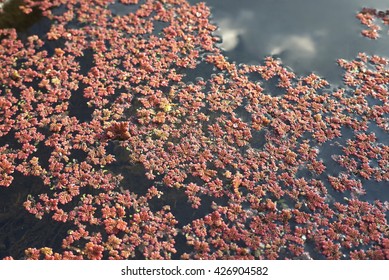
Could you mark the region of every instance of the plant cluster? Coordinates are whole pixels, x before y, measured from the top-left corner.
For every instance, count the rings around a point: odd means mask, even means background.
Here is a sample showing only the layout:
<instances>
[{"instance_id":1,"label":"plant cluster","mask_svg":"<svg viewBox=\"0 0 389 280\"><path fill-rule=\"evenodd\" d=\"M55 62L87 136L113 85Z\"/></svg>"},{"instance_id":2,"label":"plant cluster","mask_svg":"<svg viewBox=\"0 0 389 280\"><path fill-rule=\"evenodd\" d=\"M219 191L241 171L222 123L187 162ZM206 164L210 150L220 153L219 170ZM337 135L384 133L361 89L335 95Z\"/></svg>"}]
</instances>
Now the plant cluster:
<instances>
[{"instance_id":1,"label":"plant cluster","mask_svg":"<svg viewBox=\"0 0 389 280\"><path fill-rule=\"evenodd\" d=\"M23 207L39 219L46 215L59 222L72 225L58 252L49 247L25 249L27 259L127 259L132 258L169 259L174 256L185 259L284 259L321 257L331 259L389 259L389 239L386 215L389 207L387 199L372 201L364 200L366 181L389 181L389 146L372 131L372 127L387 136L388 130L389 96L388 92L389 72L387 59L362 53L353 61L338 60L339 66L344 69L344 84L334 90L325 79L313 73L307 76L297 76L275 58L269 56L259 65L237 65L229 61L217 46L216 27L209 20L210 12L205 4L190 5L184 0L122 0L114 4L132 7L127 14L113 13L114 0L71 1L67 0L29 0L21 7L25 14L37 8L52 24L44 36L32 35L22 40L14 29L1 29L0 72L0 186L11 187L15 172L40 178L47 192L27 197ZM212 200L210 212L182 226L168 203L157 209L152 205L163 196L163 188L171 188L183 192L194 209L200 208L204 199ZM147 178L155 183L143 196L130 191L122 182L123 176L114 172L111 167L118 160L112 146L121 149L129 164L142 164ZM200 67L214 68L212 75L193 80L186 74ZM179 253L176 242L178 235L184 236L188 250ZM74 111L74 103L80 103L86 117ZM323 153L334 147L331 159L323 159ZM336 172L328 172L329 165L336 166ZM363 18L371 14L362 11Z\"/></svg>"}]
</instances>

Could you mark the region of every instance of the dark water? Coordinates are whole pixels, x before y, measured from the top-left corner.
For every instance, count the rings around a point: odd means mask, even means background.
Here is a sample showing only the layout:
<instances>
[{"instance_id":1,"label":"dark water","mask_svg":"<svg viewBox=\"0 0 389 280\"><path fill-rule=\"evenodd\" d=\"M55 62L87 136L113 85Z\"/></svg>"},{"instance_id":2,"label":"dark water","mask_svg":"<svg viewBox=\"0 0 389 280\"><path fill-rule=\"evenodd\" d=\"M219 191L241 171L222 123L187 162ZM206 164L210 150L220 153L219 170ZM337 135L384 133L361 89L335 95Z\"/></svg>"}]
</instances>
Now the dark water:
<instances>
[{"instance_id":1,"label":"dark water","mask_svg":"<svg viewBox=\"0 0 389 280\"><path fill-rule=\"evenodd\" d=\"M289 66L297 75L303 75L315 72L332 83L339 83L341 79L341 72L336 64L337 58L352 59L360 52L385 56L389 56L389 36L386 36L387 30L383 29L381 38L377 40L369 40L360 35L362 27L355 15L364 7L372 7L384 10L388 8L387 1L379 0L370 1L352 0L330 0L324 1L314 0L242 0L238 2L233 0L209 0L203 1L191 0L190 3L205 2L212 10L213 20L219 28L218 33L224 41L221 45L230 59L239 63L259 64L265 56L274 55L282 59L284 65Z\"/></svg>"}]
</instances>

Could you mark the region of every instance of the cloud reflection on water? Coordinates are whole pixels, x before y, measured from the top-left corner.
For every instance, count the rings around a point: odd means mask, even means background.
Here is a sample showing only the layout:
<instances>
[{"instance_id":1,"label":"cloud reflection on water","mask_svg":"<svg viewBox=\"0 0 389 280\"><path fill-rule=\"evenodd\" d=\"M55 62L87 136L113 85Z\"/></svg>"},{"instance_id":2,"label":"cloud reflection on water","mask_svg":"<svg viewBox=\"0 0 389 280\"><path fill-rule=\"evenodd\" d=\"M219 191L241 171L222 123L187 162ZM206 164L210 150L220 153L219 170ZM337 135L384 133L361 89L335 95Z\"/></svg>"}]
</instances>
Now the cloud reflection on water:
<instances>
[{"instance_id":1,"label":"cloud reflection on water","mask_svg":"<svg viewBox=\"0 0 389 280\"><path fill-rule=\"evenodd\" d=\"M353 59L360 52L389 56L388 46L389 39L384 30L381 38L375 42L361 36L360 31L364 28L355 17L356 13L363 7L374 7L386 9L384 0L367 1L357 0L329 0L325 1L301 0L242 0L238 2L231 0L206 0L207 5L212 7L213 20L219 27L218 33L223 39L222 47L230 59L240 63L249 63L256 64L266 56L275 55L282 59L283 63L291 68L298 74L304 75L313 72L317 73L334 83L340 82L341 72L336 63L337 58ZM201 1L191 0L192 4Z\"/></svg>"}]
</instances>

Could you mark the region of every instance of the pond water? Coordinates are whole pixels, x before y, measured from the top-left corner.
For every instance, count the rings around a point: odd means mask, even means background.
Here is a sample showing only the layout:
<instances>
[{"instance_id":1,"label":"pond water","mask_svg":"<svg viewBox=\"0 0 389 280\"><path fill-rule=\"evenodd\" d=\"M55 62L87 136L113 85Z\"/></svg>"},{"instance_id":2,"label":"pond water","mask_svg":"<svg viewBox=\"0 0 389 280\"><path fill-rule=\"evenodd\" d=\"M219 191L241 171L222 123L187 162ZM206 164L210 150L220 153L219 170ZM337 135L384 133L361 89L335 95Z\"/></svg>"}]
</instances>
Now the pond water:
<instances>
[{"instance_id":1,"label":"pond water","mask_svg":"<svg viewBox=\"0 0 389 280\"><path fill-rule=\"evenodd\" d=\"M384 35L378 40L368 40L359 34L362 28L355 16L360 9L366 6L386 10L387 1L362 1L344 0L338 1L334 0L324 1L295 0L291 1L285 0L263 0L259 1L251 0L241 0L238 5L234 0L219 1L215 0L204 1L212 8L213 20L219 28L217 34L221 36L224 41L221 45L229 59L240 63L259 64L265 56L273 55L280 58L284 64L300 75L306 75L313 72L323 77L332 83L340 83L343 74L336 63L336 59L343 58L349 60L355 58L359 52L381 55L387 57L389 53L388 47L389 37ZM202 1L189 1L194 4Z\"/></svg>"}]
</instances>

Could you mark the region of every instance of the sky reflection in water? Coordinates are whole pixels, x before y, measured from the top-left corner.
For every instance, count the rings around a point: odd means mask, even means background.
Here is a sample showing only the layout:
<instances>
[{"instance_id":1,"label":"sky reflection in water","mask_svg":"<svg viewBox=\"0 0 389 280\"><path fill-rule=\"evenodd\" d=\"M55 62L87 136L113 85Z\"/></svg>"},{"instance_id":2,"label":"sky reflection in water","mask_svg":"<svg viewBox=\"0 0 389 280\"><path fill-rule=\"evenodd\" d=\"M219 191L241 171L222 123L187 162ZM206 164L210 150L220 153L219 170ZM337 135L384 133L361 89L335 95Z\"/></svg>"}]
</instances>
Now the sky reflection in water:
<instances>
[{"instance_id":1,"label":"sky reflection in water","mask_svg":"<svg viewBox=\"0 0 389 280\"><path fill-rule=\"evenodd\" d=\"M325 78L331 83L340 83L342 73L336 63L337 58L352 59L360 52L385 56L389 56L389 36L385 36L388 30L382 29L382 37L378 40L370 40L361 36L360 32L363 28L355 16L362 7L373 7L386 10L385 1L379 0L370 1L352 0L331 0L325 1L313 0L242 0L238 3L233 0L214 0L198 1L191 0L190 3L206 2L208 6L212 7L213 20L219 27L218 33L223 39L222 47L230 59L239 63L258 64L265 56L274 55L282 59L285 66L290 66L298 75L305 75L314 72Z\"/></svg>"},{"instance_id":2,"label":"sky reflection in water","mask_svg":"<svg viewBox=\"0 0 389 280\"><path fill-rule=\"evenodd\" d=\"M218 27L216 34L222 38L221 46L229 60L237 63L260 64L266 56L272 55L281 59L284 66L290 68L298 75L308 75L313 72L321 76L330 82L332 89L342 84L343 72L336 62L339 58L354 60L361 51L371 55L377 55L389 57L389 42L388 29L384 27L380 32L381 36L378 40L371 40L361 35L361 31L365 28L355 16L364 7L373 7L379 10L387 10L387 1L379 0L368 1L356 0L329 0L325 1L315 0L240 0L238 4L235 0L188 0L192 4L204 2L212 9L212 20ZM379 182L362 180L367 193L363 198L370 202L389 196L389 189L387 189L387 182ZM328 149L335 148L329 144L321 148L321 156L326 166L333 169L338 173L343 170L331 157L331 153ZM370 127L369 131L375 132L381 143L388 145L388 135L381 130ZM334 192L333 194L341 200L341 195Z\"/></svg>"}]
</instances>

